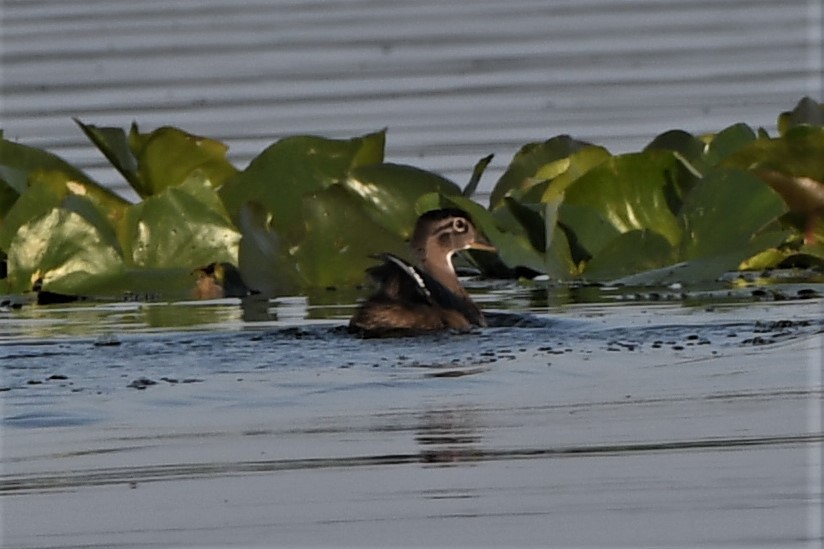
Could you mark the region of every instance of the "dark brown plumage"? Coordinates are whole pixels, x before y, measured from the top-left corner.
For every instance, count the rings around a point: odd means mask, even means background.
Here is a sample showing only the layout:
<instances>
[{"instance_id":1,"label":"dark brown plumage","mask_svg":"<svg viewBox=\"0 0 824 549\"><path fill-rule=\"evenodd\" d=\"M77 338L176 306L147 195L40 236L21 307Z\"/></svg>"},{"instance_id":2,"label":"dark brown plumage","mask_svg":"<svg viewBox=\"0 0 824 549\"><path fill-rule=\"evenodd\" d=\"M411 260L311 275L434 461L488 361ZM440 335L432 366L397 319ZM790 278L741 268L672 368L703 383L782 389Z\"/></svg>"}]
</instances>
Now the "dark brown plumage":
<instances>
[{"instance_id":1,"label":"dark brown plumage","mask_svg":"<svg viewBox=\"0 0 824 549\"><path fill-rule=\"evenodd\" d=\"M410 242L410 247L415 261L414 265L390 254L382 254L383 263L367 271L378 285L378 291L359 307L349 324L349 330L365 337L380 337L411 334L446 329L466 330L473 326L486 326L483 314L461 285L451 261L454 252L471 248L494 251L493 247L482 238L465 212L455 209L441 209L425 213L418 220Z\"/></svg>"}]
</instances>

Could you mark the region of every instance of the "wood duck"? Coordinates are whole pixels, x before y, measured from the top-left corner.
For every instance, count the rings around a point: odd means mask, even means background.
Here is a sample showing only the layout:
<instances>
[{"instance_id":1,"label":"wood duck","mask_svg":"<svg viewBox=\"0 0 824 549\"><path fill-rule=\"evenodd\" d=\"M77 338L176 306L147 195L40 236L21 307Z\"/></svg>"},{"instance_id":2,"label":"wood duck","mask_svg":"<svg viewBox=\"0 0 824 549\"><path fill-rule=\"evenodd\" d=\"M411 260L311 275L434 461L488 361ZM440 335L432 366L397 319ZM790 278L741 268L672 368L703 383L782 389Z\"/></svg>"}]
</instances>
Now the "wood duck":
<instances>
[{"instance_id":1,"label":"wood duck","mask_svg":"<svg viewBox=\"0 0 824 549\"><path fill-rule=\"evenodd\" d=\"M461 285L451 261L454 252L471 248L490 251L497 251L478 232L465 212L455 209L442 209L426 212L418 220L409 245L416 264L411 264L394 255L387 253L376 256L385 262L366 271L378 285L378 290L359 307L349 324L349 331L367 337L381 337L412 334L445 329L467 330L473 326L486 326L484 316Z\"/></svg>"}]
</instances>

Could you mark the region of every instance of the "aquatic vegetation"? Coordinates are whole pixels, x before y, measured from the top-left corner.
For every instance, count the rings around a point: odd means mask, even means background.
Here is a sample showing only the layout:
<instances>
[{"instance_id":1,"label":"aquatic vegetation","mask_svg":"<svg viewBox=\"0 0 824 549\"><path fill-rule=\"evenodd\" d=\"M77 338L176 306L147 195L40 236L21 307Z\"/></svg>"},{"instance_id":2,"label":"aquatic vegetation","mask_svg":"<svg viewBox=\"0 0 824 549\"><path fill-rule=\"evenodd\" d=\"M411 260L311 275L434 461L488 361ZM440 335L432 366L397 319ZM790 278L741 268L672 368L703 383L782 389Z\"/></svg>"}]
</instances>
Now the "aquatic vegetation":
<instances>
[{"instance_id":1,"label":"aquatic vegetation","mask_svg":"<svg viewBox=\"0 0 824 549\"><path fill-rule=\"evenodd\" d=\"M698 136L674 129L655 137L643 151L614 155L604 148L563 135L522 146L494 186L487 206L471 198L491 157L482 158L465 188L429 170L384 161L385 131L344 139L304 136L285 137L265 149L242 171L226 160L226 144L167 126L143 134L135 124L128 130L76 123L142 199L134 205L91 179L86 173L48 152L0 138L0 294L39 290L72 295L116 295L126 292L188 298L199 268L216 263L236 264L248 286L266 295L305 293L319 288L356 286L364 281L364 270L376 263L372 255L387 251L405 257L406 243L418 214L435 208L454 207L465 209L500 254L472 256L477 268L487 277L546 276L553 282L586 281L633 284L696 283L714 280L726 272L792 266L824 268L824 107L806 97L792 110L779 114L777 137L738 123L711 135Z\"/></svg>"}]
</instances>

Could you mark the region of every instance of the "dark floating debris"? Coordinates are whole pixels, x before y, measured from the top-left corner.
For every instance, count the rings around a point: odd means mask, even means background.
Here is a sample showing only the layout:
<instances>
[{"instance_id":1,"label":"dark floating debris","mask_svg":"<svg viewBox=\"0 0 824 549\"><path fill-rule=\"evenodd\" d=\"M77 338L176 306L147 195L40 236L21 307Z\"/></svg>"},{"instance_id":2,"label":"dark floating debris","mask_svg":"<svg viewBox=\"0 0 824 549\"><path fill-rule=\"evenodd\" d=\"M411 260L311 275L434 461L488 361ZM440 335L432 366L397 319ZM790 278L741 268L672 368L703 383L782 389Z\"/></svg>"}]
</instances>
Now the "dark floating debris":
<instances>
[{"instance_id":1,"label":"dark floating debris","mask_svg":"<svg viewBox=\"0 0 824 549\"><path fill-rule=\"evenodd\" d=\"M93 345L97 347L118 346L122 344L115 334L106 333L99 336L95 341Z\"/></svg>"},{"instance_id":2,"label":"dark floating debris","mask_svg":"<svg viewBox=\"0 0 824 549\"><path fill-rule=\"evenodd\" d=\"M141 377L134 380L127 385L127 387L136 389L140 390L144 390L148 387L157 384L157 382L145 377Z\"/></svg>"},{"instance_id":3,"label":"dark floating debris","mask_svg":"<svg viewBox=\"0 0 824 549\"><path fill-rule=\"evenodd\" d=\"M51 380L67 380L68 376L61 374L53 374L46 379Z\"/></svg>"}]
</instances>

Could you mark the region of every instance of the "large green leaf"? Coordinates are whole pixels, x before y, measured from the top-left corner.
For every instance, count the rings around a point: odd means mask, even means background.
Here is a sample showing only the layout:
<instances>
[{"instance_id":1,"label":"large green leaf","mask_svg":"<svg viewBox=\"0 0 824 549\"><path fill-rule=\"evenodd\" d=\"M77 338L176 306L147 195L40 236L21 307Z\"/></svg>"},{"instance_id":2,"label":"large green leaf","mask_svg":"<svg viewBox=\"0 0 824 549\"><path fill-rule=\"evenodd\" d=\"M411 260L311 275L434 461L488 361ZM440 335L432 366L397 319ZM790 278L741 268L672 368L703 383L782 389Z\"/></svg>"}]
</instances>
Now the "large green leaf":
<instances>
[{"instance_id":1,"label":"large green leaf","mask_svg":"<svg viewBox=\"0 0 824 549\"><path fill-rule=\"evenodd\" d=\"M363 200L341 185L333 185L306 195L301 202L304 233L300 243L293 248L292 253L303 288L320 288L357 285L365 280L364 270L377 262L370 256L382 252L388 252L405 257L409 256L407 244L400 238L373 221L363 210Z\"/></svg>"},{"instance_id":2,"label":"large green leaf","mask_svg":"<svg viewBox=\"0 0 824 549\"><path fill-rule=\"evenodd\" d=\"M779 115L777 123L780 135L785 135L788 131L797 126L806 125L824 127L824 104L820 104L810 97L803 97L792 111L783 112Z\"/></svg>"},{"instance_id":3,"label":"large green leaf","mask_svg":"<svg viewBox=\"0 0 824 549\"><path fill-rule=\"evenodd\" d=\"M65 206L67 202L74 201L89 210L87 218L101 219L100 226L113 227L123 216L127 203L104 193L89 192L90 187L77 182L61 171L39 171L29 174L30 181L26 190L14 203L0 222L0 249L7 249L20 226L58 206Z\"/></svg>"},{"instance_id":4,"label":"large green leaf","mask_svg":"<svg viewBox=\"0 0 824 549\"><path fill-rule=\"evenodd\" d=\"M0 230L2 228L4 221L9 212L16 202L20 195L16 190L0 178Z\"/></svg>"},{"instance_id":5,"label":"large green leaf","mask_svg":"<svg viewBox=\"0 0 824 549\"><path fill-rule=\"evenodd\" d=\"M103 154L106 158L140 196L146 196L150 194L138 170L137 160L130 149L127 136L123 129L118 127L101 127L85 124L75 117L75 122L87 137Z\"/></svg>"},{"instance_id":6,"label":"large green leaf","mask_svg":"<svg viewBox=\"0 0 824 549\"><path fill-rule=\"evenodd\" d=\"M134 189L143 197L152 196L171 186L180 185L192 176L193 172L200 172L213 188L217 189L237 173L236 169L226 158L228 147L219 141L187 133L174 127L161 127L148 134L141 134L134 124L129 135L129 145L136 159L141 189Z\"/></svg>"},{"instance_id":7,"label":"large green leaf","mask_svg":"<svg viewBox=\"0 0 824 549\"><path fill-rule=\"evenodd\" d=\"M603 220L620 233L636 230L652 230L663 236L673 245L677 245L681 236L681 230L670 204L668 194L672 174L678 170L678 161L670 151L653 151L615 156L595 167L573 182L567 189L564 196L564 205L586 207L598 215L579 216L569 215L561 216L562 221L574 231L585 247L594 257L610 238L605 239L599 235ZM598 224L597 228L587 227L592 223Z\"/></svg>"},{"instance_id":8,"label":"large green leaf","mask_svg":"<svg viewBox=\"0 0 824 549\"><path fill-rule=\"evenodd\" d=\"M587 263L584 274L587 279L594 280L607 280L654 269L673 264L676 255L672 245L665 237L651 230L633 230L618 235L600 250L599 254Z\"/></svg>"},{"instance_id":9,"label":"large green leaf","mask_svg":"<svg viewBox=\"0 0 824 549\"><path fill-rule=\"evenodd\" d=\"M42 289L63 294L95 294L101 285L107 285L124 274L124 264L119 250L108 234L77 212L62 208L54 208L47 212L29 221L19 228L9 247L8 260L10 290L16 292L30 291L35 283L42 282Z\"/></svg>"},{"instance_id":10,"label":"large green leaf","mask_svg":"<svg viewBox=\"0 0 824 549\"><path fill-rule=\"evenodd\" d=\"M549 202L563 197L566 190L570 185L592 169L610 159L611 155L606 148L595 146L586 146L565 158L546 165L537 171L536 178L549 181L546 187L537 198L541 202ZM530 196L524 196L525 200L532 201Z\"/></svg>"},{"instance_id":11,"label":"large green leaf","mask_svg":"<svg viewBox=\"0 0 824 549\"><path fill-rule=\"evenodd\" d=\"M487 167L493 159L494 155L490 154L478 161L474 167L470 179L464 188L461 193L464 197L470 198L474 195L480 182L482 176Z\"/></svg>"},{"instance_id":12,"label":"large green leaf","mask_svg":"<svg viewBox=\"0 0 824 549\"><path fill-rule=\"evenodd\" d=\"M237 215L242 205L248 202L260 203L272 216L272 225L279 232L291 240L298 237L302 226L302 212L299 206L304 195L347 180L350 170L358 167L382 162L385 137L384 131L346 140L336 140L313 136L295 136L285 138L273 144L252 160L248 167L223 185L220 194L233 218Z\"/></svg>"},{"instance_id":13,"label":"large green leaf","mask_svg":"<svg viewBox=\"0 0 824 549\"><path fill-rule=\"evenodd\" d=\"M247 285L265 296L274 296L298 293L301 287L301 279L298 274L294 260L289 254L288 245L276 231L271 228L269 215L260 204L249 202L241 207L238 217L238 226L242 235L239 245L238 258L238 265L242 276Z\"/></svg>"},{"instance_id":14,"label":"large green leaf","mask_svg":"<svg viewBox=\"0 0 824 549\"><path fill-rule=\"evenodd\" d=\"M686 131L676 129L667 131L657 136L645 147L644 151L653 150L665 150L674 152L690 163L696 163L702 156L706 148L706 144L701 140Z\"/></svg>"},{"instance_id":15,"label":"large green leaf","mask_svg":"<svg viewBox=\"0 0 824 549\"><path fill-rule=\"evenodd\" d=\"M222 203L206 177L193 177L180 185L168 187L159 194L129 208L126 215L125 232L122 238L127 261L138 267L163 268L182 267L193 268L216 262L228 262L237 265L238 245L240 234L231 221Z\"/></svg>"},{"instance_id":16,"label":"large green leaf","mask_svg":"<svg viewBox=\"0 0 824 549\"><path fill-rule=\"evenodd\" d=\"M687 260L717 255L740 248L748 243L766 227L774 222L788 210L782 198L766 184L754 176L738 170L715 170L697 184L685 198L681 214L684 228L684 237L681 248L683 258Z\"/></svg>"},{"instance_id":17,"label":"large green leaf","mask_svg":"<svg viewBox=\"0 0 824 549\"><path fill-rule=\"evenodd\" d=\"M726 128L712 137L710 141L707 145L704 154L704 164L708 166L714 166L756 140L756 134L747 124L739 123Z\"/></svg>"},{"instance_id":18,"label":"large green leaf","mask_svg":"<svg viewBox=\"0 0 824 549\"><path fill-rule=\"evenodd\" d=\"M727 158L723 165L750 170L757 173L766 172L776 172L797 177L806 177L824 183L824 127L802 125L791 128L781 138L757 139Z\"/></svg>"},{"instance_id":19,"label":"large green leaf","mask_svg":"<svg viewBox=\"0 0 824 549\"><path fill-rule=\"evenodd\" d=\"M679 262L660 268L641 272L610 281L610 284L632 286L638 285L655 286L662 286L677 283L692 285L715 281L726 272L739 268L744 261L762 251L776 247L786 239L787 233L783 231L774 231L761 234L736 249L714 255L702 256L692 260Z\"/></svg>"},{"instance_id":20,"label":"large green leaf","mask_svg":"<svg viewBox=\"0 0 824 549\"><path fill-rule=\"evenodd\" d=\"M622 231L615 227L596 205L584 204L575 204L562 202L558 209L558 222L574 234L575 240L578 245L577 249L571 250L573 260L577 263L588 260L610 242L620 235Z\"/></svg>"},{"instance_id":21,"label":"large green leaf","mask_svg":"<svg viewBox=\"0 0 824 549\"><path fill-rule=\"evenodd\" d=\"M3 193L0 202L0 224L6 219L18 197L26 194L30 186L41 180L62 180L61 184L70 193L88 197L93 202L114 221L121 215L123 210L129 203L114 192L98 184L83 172L57 156L48 152L16 143L0 138L0 187ZM24 218L21 222L32 218L23 216L18 211L17 215ZM38 213L44 213L42 207Z\"/></svg>"},{"instance_id":22,"label":"large green leaf","mask_svg":"<svg viewBox=\"0 0 824 549\"><path fill-rule=\"evenodd\" d=\"M365 201L364 210L371 219L396 234L404 238L409 238L417 217L414 208L417 201L422 195L432 192L454 195L460 194L461 190L455 183L437 174L411 166L388 163L355 166L342 184Z\"/></svg>"},{"instance_id":23,"label":"large green leaf","mask_svg":"<svg viewBox=\"0 0 824 549\"><path fill-rule=\"evenodd\" d=\"M495 185L490 197L490 206L495 207L510 193L514 191L521 191L534 184L537 171L548 164L565 158L589 144L572 138L563 134L541 143L531 143L524 146L515 154L507 169ZM559 168L561 174L564 169Z\"/></svg>"},{"instance_id":24,"label":"large green leaf","mask_svg":"<svg viewBox=\"0 0 824 549\"><path fill-rule=\"evenodd\" d=\"M0 138L0 178L20 194L24 193L27 188L29 173L40 170L61 171L70 179L84 186L96 186L95 182L84 173L56 155L40 149L20 144ZM102 187L100 191L106 191Z\"/></svg>"}]
</instances>

